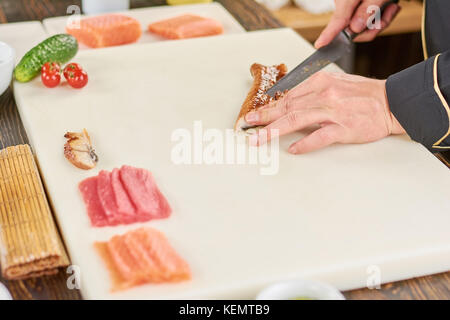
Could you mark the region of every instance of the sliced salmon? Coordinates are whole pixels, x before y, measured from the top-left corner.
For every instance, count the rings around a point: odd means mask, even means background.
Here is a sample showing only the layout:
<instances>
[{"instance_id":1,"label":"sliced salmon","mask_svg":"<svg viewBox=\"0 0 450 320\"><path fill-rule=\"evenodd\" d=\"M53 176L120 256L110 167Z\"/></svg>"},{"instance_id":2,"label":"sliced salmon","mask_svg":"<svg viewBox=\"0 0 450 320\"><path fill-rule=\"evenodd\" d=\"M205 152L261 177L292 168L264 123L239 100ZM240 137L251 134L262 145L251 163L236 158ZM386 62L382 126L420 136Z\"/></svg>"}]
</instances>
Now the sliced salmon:
<instances>
[{"instance_id":1,"label":"sliced salmon","mask_svg":"<svg viewBox=\"0 0 450 320\"><path fill-rule=\"evenodd\" d=\"M222 34L224 30L220 22L212 19L190 14L183 15L153 23L148 26L148 31L169 39L182 39L217 35Z\"/></svg>"},{"instance_id":2,"label":"sliced salmon","mask_svg":"<svg viewBox=\"0 0 450 320\"><path fill-rule=\"evenodd\" d=\"M137 283L141 282L143 278L144 280L149 279L153 282L159 282L163 280L162 273L159 266L155 260L151 256L144 245L142 244L140 239L136 236L136 232L132 232L124 235L123 240L134 260L139 262L135 263L136 269L136 274L133 280Z\"/></svg>"},{"instance_id":3,"label":"sliced salmon","mask_svg":"<svg viewBox=\"0 0 450 320\"><path fill-rule=\"evenodd\" d=\"M85 18L81 20L79 26L75 25L66 27L66 32L72 35L80 42L90 47L96 48L121 45L136 42L140 37L142 33L142 29L140 24L136 19L120 14L107 14L105 15Z\"/></svg>"},{"instance_id":4,"label":"sliced salmon","mask_svg":"<svg viewBox=\"0 0 450 320\"><path fill-rule=\"evenodd\" d=\"M188 264L182 259L178 255L174 249L169 243L163 233L155 229L146 228L142 228L135 231L134 235L140 242L147 253L160 268L160 276L163 281L180 281L190 279L190 269Z\"/></svg>"},{"instance_id":5,"label":"sliced salmon","mask_svg":"<svg viewBox=\"0 0 450 320\"><path fill-rule=\"evenodd\" d=\"M165 236L157 230L148 227L145 227L129 232L123 235L115 236L107 242L97 242L95 246L110 272L113 291L126 289L134 286L146 283L177 282L190 279L191 275L189 266L177 253L170 244Z\"/></svg>"},{"instance_id":6,"label":"sliced salmon","mask_svg":"<svg viewBox=\"0 0 450 320\"><path fill-rule=\"evenodd\" d=\"M124 280L129 281L134 278L135 268L137 261L135 261L124 242L122 236L115 236L107 243L107 247L112 258L119 273Z\"/></svg>"}]
</instances>

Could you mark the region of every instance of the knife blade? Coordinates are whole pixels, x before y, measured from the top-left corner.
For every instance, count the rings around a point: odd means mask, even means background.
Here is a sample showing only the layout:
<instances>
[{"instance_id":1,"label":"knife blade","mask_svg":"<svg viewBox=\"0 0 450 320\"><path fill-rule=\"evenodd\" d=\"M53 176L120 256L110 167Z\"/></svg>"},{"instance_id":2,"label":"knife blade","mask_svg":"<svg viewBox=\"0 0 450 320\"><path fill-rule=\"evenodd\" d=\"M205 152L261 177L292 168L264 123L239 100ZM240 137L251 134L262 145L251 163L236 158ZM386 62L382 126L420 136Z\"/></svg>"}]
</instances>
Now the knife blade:
<instances>
[{"instance_id":1,"label":"knife blade","mask_svg":"<svg viewBox=\"0 0 450 320\"><path fill-rule=\"evenodd\" d=\"M279 92L284 92L293 88L314 74L328 65L335 62L345 55L351 52L352 39L347 36L346 31L342 31L330 44L318 50L308 58L280 80L265 93L273 98Z\"/></svg>"},{"instance_id":2,"label":"knife blade","mask_svg":"<svg viewBox=\"0 0 450 320\"><path fill-rule=\"evenodd\" d=\"M351 31L350 28L347 28L340 32L330 44L321 48L314 53L280 80L265 93L273 98L280 92L284 92L293 88L308 78L328 65L335 62L347 54L351 53L353 41L359 34ZM398 3L398 0L391 0L383 4L380 9L381 15L388 6L395 3Z\"/></svg>"}]
</instances>

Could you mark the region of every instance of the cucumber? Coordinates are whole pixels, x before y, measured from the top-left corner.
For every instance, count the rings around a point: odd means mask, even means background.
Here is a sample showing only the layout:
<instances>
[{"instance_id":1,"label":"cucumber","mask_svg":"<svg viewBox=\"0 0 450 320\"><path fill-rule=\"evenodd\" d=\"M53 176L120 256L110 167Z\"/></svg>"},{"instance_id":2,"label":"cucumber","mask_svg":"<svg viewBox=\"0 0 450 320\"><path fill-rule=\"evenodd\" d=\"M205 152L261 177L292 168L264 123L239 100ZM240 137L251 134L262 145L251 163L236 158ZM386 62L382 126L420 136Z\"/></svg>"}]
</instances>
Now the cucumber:
<instances>
[{"instance_id":1,"label":"cucumber","mask_svg":"<svg viewBox=\"0 0 450 320\"><path fill-rule=\"evenodd\" d=\"M43 65L47 62L56 62L62 64L67 62L75 56L78 50L78 42L73 36L66 34L57 34L45 40L27 52L15 68L14 73L15 79L20 82L26 82L30 81L38 75Z\"/></svg>"}]
</instances>

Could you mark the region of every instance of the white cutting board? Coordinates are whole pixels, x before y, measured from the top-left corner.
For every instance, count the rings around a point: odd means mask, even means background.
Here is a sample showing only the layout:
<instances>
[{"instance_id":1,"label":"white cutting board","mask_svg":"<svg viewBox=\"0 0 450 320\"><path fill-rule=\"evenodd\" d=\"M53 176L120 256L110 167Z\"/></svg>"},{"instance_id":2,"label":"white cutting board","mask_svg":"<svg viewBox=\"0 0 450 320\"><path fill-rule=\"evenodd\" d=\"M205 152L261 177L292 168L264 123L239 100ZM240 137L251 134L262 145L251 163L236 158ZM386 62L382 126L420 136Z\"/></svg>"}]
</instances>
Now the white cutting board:
<instances>
[{"instance_id":1,"label":"white cutting board","mask_svg":"<svg viewBox=\"0 0 450 320\"><path fill-rule=\"evenodd\" d=\"M38 79L28 84L15 83L15 92L23 122L36 152L48 192L73 263L81 268L82 292L85 298L253 298L260 289L275 281L299 276L324 280L342 289L364 287L379 268L381 281L386 282L450 270L450 171L422 146L404 137L393 137L367 145L338 145L306 155L294 156L287 153L288 145L302 134L282 138L279 173L272 176L261 176L258 165L176 165L171 162L172 132L180 127L192 130L194 120L202 120L204 128L231 129L252 82L249 70L251 63L276 64L284 61L290 69L314 51L309 44L290 29L275 30L210 38L103 49L80 52L76 59L89 71L89 86L77 91L64 86L53 89L45 89ZM122 227L91 228L77 185L82 179L95 175L102 169L110 170L124 164L147 168L153 172L160 187L173 207L173 214L169 219L145 223L164 232L177 251L189 262L193 272L193 281L167 285L146 285L116 294L109 294L110 281L105 267L93 248L94 241L109 239L113 235L137 228L139 224ZM64 133L68 130L80 130L85 127L90 132L100 159L96 170L82 171L72 166L63 156Z\"/></svg>"},{"instance_id":2,"label":"white cutting board","mask_svg":"<svg viewBox=\"0 0 450 320\"><path fill-rule=\"evenodd\" d=\"M0 24L0 41L4 42L8 44L15 49L16 57L16 62L19 62L23 55L33 47L39 43L47 38L46 32L42 25L40 21L31 21L27 22L22 22L14 23Z\"/></svg>"},{"instance_id":3,"label":"white cutting board","mask_svg":"<svg viewBox=\"0 0 450 320\"><path fill-rule=\"evenodd\" d=\"M183 14L191 13L214 19L218 21L223 25L225 34L242 33L246 31L225 8L220 3L214 3L173 6L167 6L155 7L136 9L120 12L138 20L142 26L143 34L137 43L146 43L160 41L166 41L166 39L147 31L148 25L154 22ZM69 16L49 18L42 22L48 34L52 35L60 33L65 33L66 24L73 22L73 17ZM80 49L91 49L80 43Z\"/></svg>"}]
</instances>

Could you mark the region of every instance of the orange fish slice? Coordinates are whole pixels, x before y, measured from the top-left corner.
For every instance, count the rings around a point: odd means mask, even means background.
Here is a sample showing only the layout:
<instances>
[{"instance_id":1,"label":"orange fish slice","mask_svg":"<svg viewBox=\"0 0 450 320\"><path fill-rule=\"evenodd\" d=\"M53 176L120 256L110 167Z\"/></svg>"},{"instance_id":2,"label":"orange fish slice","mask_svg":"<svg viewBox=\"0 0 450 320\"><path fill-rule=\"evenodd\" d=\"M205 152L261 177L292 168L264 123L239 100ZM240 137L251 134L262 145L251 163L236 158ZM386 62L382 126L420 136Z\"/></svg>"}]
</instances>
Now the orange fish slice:
<instances>
[{"instance_id":1,"label":"orange fish slice","mask_svg":"<svg viewBox=\"0 0 450 320\"><path fill-rule=\"evenodd\" d=\"M168 19L153 23L148 26L149 31L169 39L182 39L217 35L222 34L224 30L222 25L218 21L191 14L183 15Z\"/></svg>"},{"instance_id":2,"label":"orange fish slice","mask_svg":"<svg viewBox=\"0 0 450 320\"><path fill-rule=\"evenodd\" d=\"M79 26L74 25L66 28L66 32L72 35L80 42L92 48L96 48L121 45L136 42L141 36L142 32L140 23L136 19L120 14L108 14L104 15L85 18L81 20Z\"/></svg>"},{"instance_id":3,"label":"orange fish slice","mask_svg":"<svg viewBox=\"0 0 450 320\"><path fill-rule=\"evenodd\" d=\"M177 282L190 279L191 275L190 269L188 265L177 253L172 247L165 236L160 232L152 228L144 227L121 235L115 236L107 242L96 242L95 246L110 272L112 283L112 290L114 291L126 289L138 285L148 283Z\"/></svg>"},{"instance_id":4,"label":"orange fish slice","mask_svg":"<svg viewBox=\"0 0 450 320\"><path fill-rule=\"evenodd\" d=\"M159 274L156 274L153 281L158 282L159 280L163 282L169 281L170 282L175 282L190 279L190 269L187 263L179 257L177 253L167 240L164 234L154 229L146 228L142 228L135 231L133 236L140 240L139 241L142 246L143 250L147 253L149 258L153 260L159 267Z\"/></svg>"}]
</instances>

